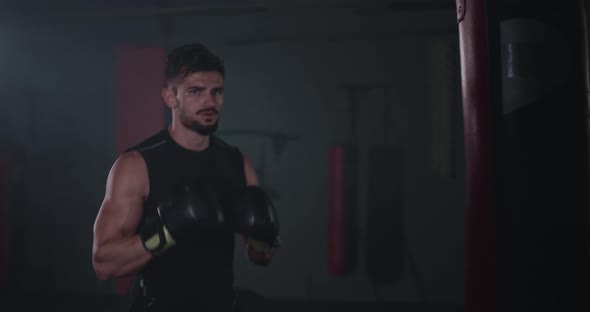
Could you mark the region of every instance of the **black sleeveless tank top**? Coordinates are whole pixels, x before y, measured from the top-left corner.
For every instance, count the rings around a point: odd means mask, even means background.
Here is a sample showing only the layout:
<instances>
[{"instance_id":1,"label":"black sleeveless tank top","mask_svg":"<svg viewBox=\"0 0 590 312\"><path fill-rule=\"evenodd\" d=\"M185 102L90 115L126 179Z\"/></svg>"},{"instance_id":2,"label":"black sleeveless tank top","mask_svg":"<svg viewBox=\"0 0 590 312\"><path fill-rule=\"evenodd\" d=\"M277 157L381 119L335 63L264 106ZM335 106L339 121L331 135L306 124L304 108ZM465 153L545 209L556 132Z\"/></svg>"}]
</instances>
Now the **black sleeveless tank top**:
<instances>
[{"instance_id":1,"label":"black sleeveless tank top","mask_svg":"<svg viewBox=\"0 0 590 312\"><path fill-rule=\"evenodd\" d=\"M206 310L225 310L212 308L217 305L224 306L232 303L234 276L233 268L234 246L234 233L229 226L222 234L208 235L198 238L195 243L187 246L178 244L161 255L153 258L136 276L132 285L131 304L136 307L143 300L141 305L150 304L150 299L155 306L163 302L177 302L189 300L195 307L213 307ZM226 213L230 210L229 203L238 191L246 185L242 155L239 149L224 142L215 136L211 136L209 145L204 151L191 151L177 144L170 135L166 128L157 134L149 138L130 150L137 150L142 156L147 166L150 190L144 205L143 221L151 214L155 214L158 203L166 198L176 188L190 183L205 184L215 191Z\"/></svg>"}]
</instances>

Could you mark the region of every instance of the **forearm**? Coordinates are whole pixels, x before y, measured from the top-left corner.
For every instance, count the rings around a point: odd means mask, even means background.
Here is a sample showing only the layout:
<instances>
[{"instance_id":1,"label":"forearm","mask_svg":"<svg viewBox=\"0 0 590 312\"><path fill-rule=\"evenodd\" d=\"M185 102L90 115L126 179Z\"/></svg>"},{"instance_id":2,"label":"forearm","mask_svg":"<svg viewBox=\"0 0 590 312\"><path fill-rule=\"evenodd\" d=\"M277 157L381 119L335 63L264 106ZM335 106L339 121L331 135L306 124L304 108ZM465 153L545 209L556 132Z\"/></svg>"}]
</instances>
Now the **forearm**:
<instances>
[{"instance_id":1,"label":"forearm","mask_svg":"<svg viewBox=\"0 0 590 312\"><path fill-rule=\"evenodd\" d=\"M95 271L99 279L103 280L122 277L132 274L142 268L153 257L143 246L141 239L138 234L133 236L114 240L104 243L96 247L93 254L93 263Z\"/></svg>"}]
</instances>

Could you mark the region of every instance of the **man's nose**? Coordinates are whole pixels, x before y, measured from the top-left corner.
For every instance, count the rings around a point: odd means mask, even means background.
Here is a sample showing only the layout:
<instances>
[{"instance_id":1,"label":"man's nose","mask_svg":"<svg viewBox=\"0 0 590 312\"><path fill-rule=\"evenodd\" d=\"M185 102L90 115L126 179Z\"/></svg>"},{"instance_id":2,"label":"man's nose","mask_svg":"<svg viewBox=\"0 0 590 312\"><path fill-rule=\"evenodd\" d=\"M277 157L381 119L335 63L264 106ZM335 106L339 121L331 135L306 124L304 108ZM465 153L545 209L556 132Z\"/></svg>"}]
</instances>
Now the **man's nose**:
<instances>
[{"instance_id":1,"label":"man's nose","mask_svg":"<svg viewBox=\"0 0 590 312\"><path fill-rule=\"evenodd\" d=\"M218 100L216 96L214 95L209 93L204 103L206 107L213 107L217 106L218 102Z\"/></svg>"}]
</instances>

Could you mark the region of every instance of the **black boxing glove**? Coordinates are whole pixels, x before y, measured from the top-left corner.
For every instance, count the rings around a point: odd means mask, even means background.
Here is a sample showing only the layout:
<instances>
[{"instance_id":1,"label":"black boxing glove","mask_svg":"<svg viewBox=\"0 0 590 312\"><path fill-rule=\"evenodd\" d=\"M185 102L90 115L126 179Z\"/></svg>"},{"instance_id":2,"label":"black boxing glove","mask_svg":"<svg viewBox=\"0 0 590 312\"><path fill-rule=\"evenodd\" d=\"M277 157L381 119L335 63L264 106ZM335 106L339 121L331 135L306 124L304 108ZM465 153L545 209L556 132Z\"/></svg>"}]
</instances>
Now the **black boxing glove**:
<instances>
[{"instance_id":1,"label":"black boxing glove","mask_svg":"<svg viewBox=\"0 0 590 312\"><path fill-rule=\"evenodd\" d=\"M195 185L187 185L174 192L168 199L161 202L156 209L157 215L148 217L144 225L140 231L140 236L146 250L155 255L159 255L171 247L177 244L207 232L210 233L223 227L225 223L225 219L222 208L215 193L206 188Z\"/></svg>"},{"instance_id":2,"label":"black boxing glove","mask_svg":"<svg viewBox=\"0 0 590 312\"><path fill-rule=\"evenodd\" d=\"M235 199L232 206L232 214L235 231L246 237L248 241L248 247L253 249L256 252L267 252L280 247L280 241L279 234L280 226L277 212L267 193L261 188L257 186L247 186Z\"/></svg>"}]
</instances>

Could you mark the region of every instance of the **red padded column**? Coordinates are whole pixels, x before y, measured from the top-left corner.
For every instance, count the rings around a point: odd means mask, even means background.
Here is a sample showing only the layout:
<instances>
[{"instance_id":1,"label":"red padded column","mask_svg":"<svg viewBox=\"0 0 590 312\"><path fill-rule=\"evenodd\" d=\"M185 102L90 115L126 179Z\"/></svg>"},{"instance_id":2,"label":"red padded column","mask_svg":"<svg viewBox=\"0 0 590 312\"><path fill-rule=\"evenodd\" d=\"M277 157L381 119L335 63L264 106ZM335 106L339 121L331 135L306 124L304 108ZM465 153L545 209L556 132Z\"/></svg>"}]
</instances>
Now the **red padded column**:
<instances>
[{"instance_id":1,"label":"red padded column","mask_svg":"<svg viewBox=\"0 0 590 312\"><path fill-rule=\"evenodd\" d=\"M120 47L117 52L117 99L116 148L118 154L160 130L165 126L165 107L160 95L164 82L165 52L163 48L153 47ZM117 281L117 291L121 294L127 293L132 278L124 278Z\"/></svg>"}]
</instances>

